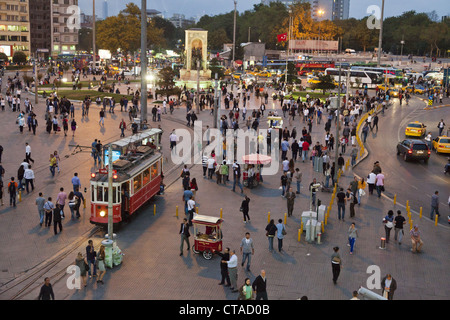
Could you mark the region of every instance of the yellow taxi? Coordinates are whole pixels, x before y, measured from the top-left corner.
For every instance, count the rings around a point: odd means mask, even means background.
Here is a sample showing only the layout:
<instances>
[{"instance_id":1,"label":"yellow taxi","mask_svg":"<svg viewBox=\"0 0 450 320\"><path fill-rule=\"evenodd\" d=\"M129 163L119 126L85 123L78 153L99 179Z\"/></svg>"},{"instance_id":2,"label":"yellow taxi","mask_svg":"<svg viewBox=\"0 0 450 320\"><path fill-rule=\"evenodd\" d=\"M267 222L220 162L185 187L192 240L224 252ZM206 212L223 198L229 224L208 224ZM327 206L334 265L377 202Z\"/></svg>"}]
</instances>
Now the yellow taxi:
<instances>
[{"instance_id":1,"label":"yellow taxi","mask_svg":"<svg viewBox=\"0 0 450 320\"><path fill-rule=\"evenodd\" d=\"M397 88L390 88L389 91L389 95L392 97L399 97L399 89Z\"/></svg>"},{"instance_id":2,"label":"yellow taxi","mask_svg":"<svg viewBox=\"0 0 450 320\"><path fill-rule=\"evenodd\" d=\"M224 75L231 75L232 74L232 70L228 68L228 69L225 70Z\"/></svg>"},{"instance_id":3,"label":"yellow taxi","mask_svg":"<svg viewBox=\"0 0 450 320\"><path fill-rule=\"evenodd\" d=\"M313 77L309 79L308 78L307 83L312 84L316 84L320 83L320 82L319 78L315 77Z\"/></svg>"},{"instance_id":4,"label":"yellow taxi","mask_svg":"<svg viewBox=\"0 0 450 320\"><path fill-rule=\"evenodd\" d=\"M416 121L408 124L405 130L405 135L408 136L416 136L420 137L425 136L426 132L426 126L418 121Z\"/></svg>"},{"instance_id":5,"label":"yellow taxi","mask_svg":"<svg viewBox=\"0 0 450 320\"><path fill-rule=\"evenodd\" d=\"M235 79L239 80L241 78L242 74L243 73L233 73L232 76L233 79Z\"/></svg>"},{"instance_id":6,"label":"yellow taxi","mask_svg":"<svg viewBox=\"0 0 450 320\"><path fill-rule=\"evenodd\" d=\"M433 92L440 93L440 92L442 88L441 86L433 86L432 88Z\"/></svg>"},{"instance_id":7,"label":"yellow taxi","mask_svg":"<svg viewBox=\"0 0 450 320\"><path fill-rule=\"evenodd\" d=\"M267 71L263 71L257 74L257 75L261 77L270 77L273 75L269 72Z\"/></svg>"},{"instance_id":8,"label":"yellow taxi","mask_svg":"<svg viewBox=\"0 0 450 320\"><path fill-rule=\"evenodd\" d=\"M419 85L415 86L410 85L406 87L406 90L411 93L418 94L423 94L425 90L424 87L423 87Z\"/></svg>"},{"instance_id":9,"label":"yellow taxi","mask_svg":"<svg viewBox=\"0 0 450 320\"><path fill-rule=\"evenodd\" d=\"M432 149L434 149L436 153L450 153L450 137L444 136L438 136L440 137L436 137L432 142Z\"/></svg>"}]
</instances>

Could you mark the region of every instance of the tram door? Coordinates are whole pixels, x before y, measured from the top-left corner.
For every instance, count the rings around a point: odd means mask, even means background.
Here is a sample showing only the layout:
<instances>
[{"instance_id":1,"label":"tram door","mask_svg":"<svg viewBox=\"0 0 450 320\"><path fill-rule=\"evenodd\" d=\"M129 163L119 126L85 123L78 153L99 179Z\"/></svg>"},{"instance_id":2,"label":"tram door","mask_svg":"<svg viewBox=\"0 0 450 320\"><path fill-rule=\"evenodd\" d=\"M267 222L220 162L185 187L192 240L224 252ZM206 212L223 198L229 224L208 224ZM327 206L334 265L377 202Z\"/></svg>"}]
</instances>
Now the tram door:
<instances>
[{"instance_id":1,"label":"tram door","mask_svg":"<svg viewBox=\"0 0 450 320\"><path fill-rule=\"evenodd\" d=\"M128 181L121 184L121 201L122 199L121 207L122 221L125 216L129 215L130 199L130 189L129 191L130 185Z\"/></svg>"}]
</instances>

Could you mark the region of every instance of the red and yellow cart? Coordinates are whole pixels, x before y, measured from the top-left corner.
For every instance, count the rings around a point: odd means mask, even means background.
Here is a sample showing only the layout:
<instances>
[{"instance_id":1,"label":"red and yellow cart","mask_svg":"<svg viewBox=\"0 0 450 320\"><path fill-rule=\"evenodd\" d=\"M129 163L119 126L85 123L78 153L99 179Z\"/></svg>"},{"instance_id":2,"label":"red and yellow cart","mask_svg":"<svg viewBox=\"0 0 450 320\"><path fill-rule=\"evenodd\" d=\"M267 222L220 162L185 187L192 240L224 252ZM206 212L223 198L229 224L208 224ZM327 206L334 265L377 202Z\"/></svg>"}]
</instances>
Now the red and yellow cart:
<instances>
[{"instance_id":1,"label":"red and yellow cart","mask_svg":"<svg viewBox=\"0 0 450 320\"><path fill-rule=\"evenodd\" d=\"M194 245L192 246L192 250L194 253L198 253L202 252L204 258L208 260L212 258L214 253L222 251L222 224L223 220L219 218L203 215L195 215L192 221L193 226L194 230Z\"/></svg>"}]
</instances>

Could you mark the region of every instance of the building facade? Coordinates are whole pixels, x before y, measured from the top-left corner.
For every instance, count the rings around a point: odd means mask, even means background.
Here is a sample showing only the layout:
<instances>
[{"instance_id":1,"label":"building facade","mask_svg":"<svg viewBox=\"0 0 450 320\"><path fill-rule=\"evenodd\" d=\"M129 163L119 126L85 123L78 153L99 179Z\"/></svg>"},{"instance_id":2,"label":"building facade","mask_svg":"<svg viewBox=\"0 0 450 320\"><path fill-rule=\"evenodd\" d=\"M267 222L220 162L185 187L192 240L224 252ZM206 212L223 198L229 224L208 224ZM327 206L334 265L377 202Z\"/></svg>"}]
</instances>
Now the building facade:
<instances>
[{"instance_id":1,"label":"building facade","mask_svg":"<svg viewBox=\"0 0 450 320\"><path fill-rule=\"evenodd\" d=\"M76 47L78 43L78 30L75 23L79 17L74 16L74 11L70 9L70 6L78 6L78 0L52 0L51 11L51 18L50 22L51 26L51 56L56 57L60 54L74 54L76 51Z\"/></svg>"},{"instance_id":2,"label":"building facade","mask_svg":"<svg viewBox=\"0 0 450 320\"><path fill-rule=\"evenodd\" d=\"M30 31L29 8L29 0L0 0L0 51L6 54L10 59L16 51L23 51L28 56L30 56Z\"/></svg>"},{"instance_id":3,"label":"building facade","mask_svg":"<svg viewBox=\"0 0 450 320\"><path fill-rule=\"evenodd\" d=\"M180 28L185 29L190 26L194 24L195 24L195 20L193 18L189 19L186 19L184 14L175 14L169 19L168 19L176 28Z\"/></svg>"},{"instance_id":4,"label":"building facade","mask_svg":"<svg viewBox=\"0 0 450 320\"><path fill-rule=\"evenodd\" d=\"M39 49L40 52L43 48L48 53L38 54L41 56L47 57L51 50L51 24L49 23L51 19L51 1L47 0L31 0L29 6L30 25L31 47L31 55L34 56Z\"/></svg>"},{"instance_id":5,"label":"building facade","mask_svg":"<svg viewBox=\"0 0 450 320\"><path fill-rule=\"evenodd\" d=\"M317 21L326 20L343 20L349 18L349 14L350 0L305 0L311 4L311 10L312 18ZM267 5L273 2L280 2L288 6L300 1L301 0L261 0L261 3Z\"/></svg>"},{"instance_id":6,"label":"building facade","mask_svg":"<svg viewBox=\"0 0 450 320\"><path fill-rule=\"evenodd\" d=\"M349 14L350 0L333 0L333 5L332 10L333 14L332 16L332 20L345 20L349 18Z\"/></svg>"}]
</instances>

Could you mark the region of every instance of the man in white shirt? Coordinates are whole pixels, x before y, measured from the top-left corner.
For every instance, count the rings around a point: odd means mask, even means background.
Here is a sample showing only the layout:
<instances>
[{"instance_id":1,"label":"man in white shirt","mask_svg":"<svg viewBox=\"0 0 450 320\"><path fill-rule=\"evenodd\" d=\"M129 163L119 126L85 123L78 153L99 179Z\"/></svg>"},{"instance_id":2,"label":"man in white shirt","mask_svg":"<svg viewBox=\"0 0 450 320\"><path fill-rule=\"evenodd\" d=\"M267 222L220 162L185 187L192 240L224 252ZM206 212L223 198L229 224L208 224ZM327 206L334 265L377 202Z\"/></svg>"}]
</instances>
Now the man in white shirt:
<instances>
[{"instance_id":1,"label":"man in white shirt","mask_svg":"<svg viewBox=\"0 0 450 320\"><path fill-rule=\"evenodd\" d=\"M230 252L230 257L228 261L222 261L222 263L227 263L229 276L231 283L231 289L233 293L238 292L237 285L237 267L238 261L237 256L234 249Z\"/></svg>"},{"instance_id":2,"label":"man in white shirt","mask_svg":"<svg viewBox=\"0 0 450 320\"><path fill-rule=\"evenodd\" d=\"M196 215L195 208L195 204L196 204L194 200L192 195L189 200L187 202L187 208L189 216L189 225L192 226L192 221L193 219Z\"/></svg>"},{"instance_id":3,"label":"man in white shirt","mask_svg":"<svg viewBox=\"0 0 450 320\"><path fill-rule=\"evenodd\" d=\"M24 178L25 180L27 193L29 193L29 184L31 184L32 190L33 192L34 190L34 185L33 181L35 177L34 174L33 170L31 170L31 165L29 165L25 170L24 174Z\"/></svg>"},{"instance_id":4,"label":"man in white shirt","mask_svg":"<svg viewBox=\"0 0 450 320\"><path fill-rule=\"evenodd\" d=\"M214 157L213 159L212 157L207 160L208 176L209 180L210 178L211 180L214 173L215 169L214 165L215 163Z\"/></svg>"},{"instance_id":5,"label":"man in white shirt","mask_svg":"<svg viewBox=\"0 0 450 320\"><path fill-rule=\"evenodd\" d=\"M367 182L369 190L369 194L373 195L374 186L375 188L376 178L376 174L372 172L368 175Z\"/></svg>"},{"instance_id":6,"label":"man in white shirt","mask_svg":"<svg viewBox=\"0 0 450 320\"><path fill-rule=\"evenodd\" d=\"M178 139L178 138L175 133L174 130L173 130L169 137L170 143L170 148L171 150L176 152L176 143Z\"/></svg>"},{"instance_id":7,"label":"man in white shirt","mask_svg":"<svg viewBox=\"0 0 450 320\"><path fill-rule=\"evenodd\" d=\"M24 143L26 144L26 161L28 162L32 161L34 164L34 160L31 157L31 148L28 143L29 142Z\"/></svg>"}]
</instances>

